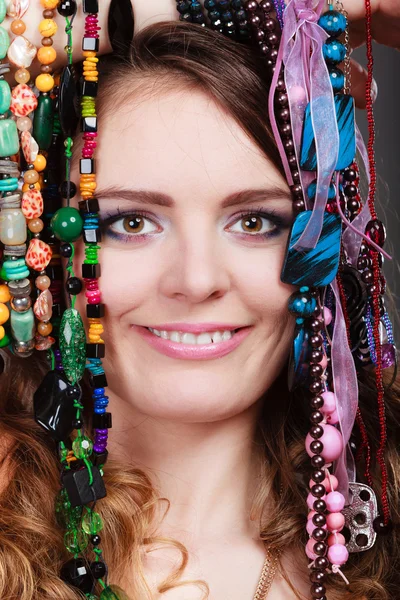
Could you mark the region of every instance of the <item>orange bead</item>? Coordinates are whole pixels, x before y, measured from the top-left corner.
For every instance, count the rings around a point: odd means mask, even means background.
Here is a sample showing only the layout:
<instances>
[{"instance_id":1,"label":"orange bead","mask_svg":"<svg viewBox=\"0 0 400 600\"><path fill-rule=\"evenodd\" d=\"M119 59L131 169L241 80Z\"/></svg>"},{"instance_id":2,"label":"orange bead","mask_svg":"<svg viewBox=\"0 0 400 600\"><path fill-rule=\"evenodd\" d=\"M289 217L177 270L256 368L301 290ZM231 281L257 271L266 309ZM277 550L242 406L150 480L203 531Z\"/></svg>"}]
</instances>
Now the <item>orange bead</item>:
<instances>
[{"instance_id":1,"label":"orange bead","mask_svg":"<svg viewBox=\"0 0 400 600\"><path fill-rule=\"evenodd\" d=\"M3 326L0 326L0 340L4 338L5 334L5 330Z\"/></svg>"},{"instance_id":2,"label":"orange bead","mask_svg":"<svg viewBox=\"0 0 400 600\"><path fill-rule=\"evenodd\" d=\"M55 50L53 46L44 46L40 48L39 49L37 53L37 58L41 64L46 65L48 65L54 62L57 56L56 50Z\"/></svg>"},{"instance_id":3,"label":"orange bead","mask_svg":"<svg viewBox=\"0 0 400 600\"><path fill-rule=\"evenodd\" d=\"M26 192L30 190L30 185L33 185L25 182L22 187L22 192ZM40 183L38 182L34 184L34 189L40 190L41 188Z\"/></svg>"},{"instance_id":4,"label":"orange bead","mask_svg":"<svg viewBox=\"0 0 400 600\"><path fill-rule=\"evenodd\" d=\"M51 37L55 35L58 29L58 26L56 22L52 19L43 19L40 23L38 28L40 33L43 37Z\"/></svg>"},{"instance_id":5,"label":"orange bead","mask_svg":"<svg viewBox=\"0 0 400 600\"><path fill-rule=\"evenodd\" d=\"M58 7L59 0L40 0L42 7L47 10L52 10Z\"/></svg>"},{"instance_id":6,"label":"orange bead","mask_svg":"<svg viewBox=\"0 0 400 600\"><path fill-rule=\"evenodd\" d=\"M10 27L12 32L16 35L21 35L25 32L26 28L26 26L23 20L19 19L14 19L16 20L13 20Z\"/></svg>"},{"instance_id":7,"label":"orange bead","mask_svg":"<svg viewBox=\"0 0 400 600\"><path fill-rule=\"evenodd\" d=\"M52 90L54 86L54 81L53 77L49 74L40 74L40 75L36 77L35 84L39 91L42 92L48 92Z\"/></svg>"},{"instance_id":8,"label":"orange bead","mask_svg":"<svg viewBox=\"0 0 400 600\"><path fill-rule=\"evenodd\" d=\"M51 284L51 281L49 277L45 275L41 275L43 276L38 276L35 280L35 284L38 289L42 291L43 291L49 288Z\"/></svg>"},{"instance_id":9,"label":"orange bead","mask_svg":"<svg viewBox=\"0 0 400 600\"><path fill-rule=\"evenodd\" d=\"M37 171L32 169L30 170L25 171L24 176L24 182L30 184L34 184L38 182L39 180L39 175Z\"/></svg>"},{"instance_id":10,"label":"orange bead","mask_svg":"<svg viewBox=\"0 0 400 600\"><path fill-rule=\"evenodd\" d=\"M44 170L46 167L47 162L45 157L41 154L38 154L37 157L34 162L33 165L36 171L40 172Z\"/></svg>"},{"instance_id":11,"label":"orange bead","mask_svg":"<svg viewBox=\"0 0 400 600\"><path fill-rule=\"evenodd\" d=\"M0 285L0 302L5 303L10 301L11 297L8 286L4 284Z\"/></svg>"},{"instance_id":12,"label":"orange bead","mask_svg":"<svg viewBox=\"0 0 400 600\"><path fill-rule=\"evenodd\" d=\"M51 323L39 322L37 328L38 333L41 335L45 337L49 335L52 331L53 327Z\"/></svg>"},{"instance_id":13,"label":"orange bead","mask_svg":"<svg viewBox=\"0 0 400 600\"><path fill-rule=\"evenodd\" d=\"M20 68L15 72L14 77L17 83L22 83L20 84L28 83L30 79L30 72L25 68Z\"/></svg>"},{"instance_id":14,"label":"orange bead","mask_svg":"<svg viewBox=\"0 0 400 600\"><path fill-rule=\"evenodd\" d=\"M2 324L6 322L9 318L9 310L5 303L0 303L0 324Z\"/></svg>"},{"instance_id":15,"label":"orange bead","mask_svg":"<svg viewBox=\"0 0 400 600\"><path fill-rule=\"evenodd\" d=\"M43 221L39 218L33 218L35 219L30 219L28 222L28 226L29 230L33 233L39 233L43 230L44 226L44 225Z\"/></svg>"}]
</instances>

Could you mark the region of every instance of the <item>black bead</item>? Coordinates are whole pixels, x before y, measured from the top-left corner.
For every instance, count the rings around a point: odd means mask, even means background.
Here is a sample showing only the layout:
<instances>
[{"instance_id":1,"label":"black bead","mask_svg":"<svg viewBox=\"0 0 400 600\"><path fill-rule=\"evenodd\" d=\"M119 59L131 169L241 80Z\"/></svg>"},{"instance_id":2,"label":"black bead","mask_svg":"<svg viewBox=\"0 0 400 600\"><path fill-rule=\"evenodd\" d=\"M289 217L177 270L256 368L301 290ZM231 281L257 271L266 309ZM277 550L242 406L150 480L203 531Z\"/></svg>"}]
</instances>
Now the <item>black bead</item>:
<instances>
[{"instance_id":1,"label":"black bead","mask_svg":"<svg viewBox=\"0 0 400 600\"><path fill-rule=\"evenodd\" d=\"M311 451L316 454L320 454L323 450L323 445L321 441L319 440L313 440L315 441L311 442L310 447Z\"/></svg>"},{"instance_id":2,"label":"black bead","mask_svg":"<svg viewBox=\"0 0 400 600\"><path fill-rule=\"evenodd\" d=\"M66 284L66 289L68 294L73 295L78 295L82 290L82 282L79 278L75 277L71 277L67 279Z\"/></svg>"},{"instance_id":3,"label":"black bead","mask_svg":"<svg viewBox=\"0 0 400 600\"><path fill-rule=\"evenodd\" d=\"M78 205L79 206L79 210L83 215L89 213L98 213L99 211L99 204L97 198L88 198L90 199L80 201Z\"/></svg>"},{"instance_id":4,"label":"black bead","mask_svg":"<svg viewBox=\"0 0 400 600\"><path fill-rule=\"evenodd\" d=\"M106 450L103 451L105 452L99 453L94 450L90 456L91 462L95 465L99 467L102 465L106 464L108 457L108 451Z\"/></svg>"},{"instance_id":5,"label":"black bead","mask_svg":"<svg viewBox=\"0 0 400 600\"><path fill-rule=\"evenodd\" d=\"M327 550L328 547L326 543L322 542L316 542L316 544L314 544L313 549L314 553L318 555L316 556L323 556L326 554Z\"/></svg>"},{"instance_id":6,"label":"black bead","mask_svg":"<svg viewBox=\"0 0 400 600\"><path fill-rule=\"evenodd\" d=\"M81 123L81 128L82 132L86 132L95 133L97 132L97 117L83 117Z\"/></svg>"},{"instance_id":7,"label":"black bead","mask_svg":"<svg viewBox=\"0 0 400 600\"><path fill-rule=\"evenodd\" d=\"M99 579L103 578L106 574L107 572L107 568L105 563L101 561L96 561L90 563L90 570L92 574L95 579Z\"/></svg>"},{"instance_id":8,"label":"black bead","mask_svg":"<svg viewBox=\"0 0 400 600\"><path fill-rule=\"evenodd\" d=\"M57 9L58 12L61 16L66 17L70 17L74 15L76 13L77 9L77 5L75 0L63 0L58 4Z\"/></svg>"},{"instance_id":9,"label":"black bead","mask_svg":"<svg viewBox=\"0 0 400 600\"><path fill-rule=\"evenodd\" d=\"M326 493L326 491L325 487L321 484L316 484L311 487L311 493L314 497L319 498L323 497Z\"/></svg>"},{"instance_id":10,"label":"black bead","mask_svg":"<svg viewBox=\"0 0 400 600\"><path fill-rule=\"evenodd\" d=\"M321 335L319 334L314 334L316 335L312 335L309 339L310 344L313 348L317 348L321 347L323 343L323 339Z\"/></svg>"},{"instance_id":11,"label":"black bead","mask_svg":"<svg viewBox=\"0 0 400 600\"><path fill-rule=\"evenodd\" d=\"M322 437L324 433L324 429L319 425L315 425L311 427L310 432L311 437L315 439L318 439Z\"/></svg>"},{"instance_id":12,"label":"black bead","mask_svg":"<svg viewBox=\"0 0 400 600\"><path fill-rule=\"evenodd\" d=\"M317 557L314 562L314 566L318 569L324 570L328 568L329 566L329 562L327 558L325 557Z\"/></svg>"},{"instance_id":13,"label":"black bead","mask_svg":"<svg viewBox=\"0 0 400 600\"><path fill-rule=\"evenodd\" d=\"M318 394L322 392L323 390L323 385L321 381L319 380L314 380L310 385L309 390L310 388L311 393L316 394Z\"/></svg>"},{"instance_id":14,"label":"black bead","mask_svg":"<svg viewBox=\"0 0 400 600\"><path fill-rule=\"evenodd\" d=\"M88 244L92 243L96 244L101 242L102 241L102 237L101 230L98 228L94 229L83 229L83 236L84 242Z\"/></svg>"},{"instance_id":15,"label":"black bead","mask_svg":"<svg viewBox=\"0 0 400 600\"><path fill-rule=\"evenodd\" d=\"M98 83L84 80L81 80L81 96L97 97L98 89Z\"/></svg>"},{"instance_id":16,"label":"black bead","mask_svg":"<svg viewBox=\"0 0 400 600\"><path fill-rule=\"evenodd\" d=\"M72 137L75 135L78 125L80 117L80 113L77 94L77 78L75 68L73 65L67 65L62 72L59 89L58 105L60 123L64 136L65 137Z\"/></svg>"},{"instance_id":17,"label":"black bead","mask_svg":"<svg viewBox=\"0 0 400 600\"><path fill-rule=\"evenodd\" d=\"M90 343L86 344L86 352L87 358L104 358L105 356L105 344L103 343Z\"/></svg>"},{"instance_id":18,"label":"black bead","mask_svg":"<svg viewBox=\"0 0 400 600\"><path fill-rule=\"evenodd\" d=\"M362 279L367 285L372 284L373 284L374 279L374 275L372 271L368 269L366 269L361 275Z\"/></svg>"},{"instance_id":19,"label":"black bead","mask_svg":"<svg viewBox=\"0 0 400 600\"><path fill-rule=\"evenodd\" d=\"M316 482L317 483L321 483L325 478L325 474L323 470L322 469L318 469L313 472L311 476L312 480Z\"/></svg>"},{"instance_id":20,"label":"black bead","mask_svg":"<svg viewBox=\"0 0 400 600\"><path fill-rule=\"evenodd\" d=\"M351 168L348 168L344 170L343 174L343 178L347 181L352 182L358 179L358 172Z\"/></svg>"},{"instance_id":21,"label":"black bead","mask_svg":"<svg viewBox=\"0 0 400 600\"><path fill-rule=\"evenodd\" d=\"M99 535L95 534L91 536L91 540L92 545L97 546L101 543L101 537Z\"/></svg>"},{"instance_id":22,"label":"black bead","mask_svg":"<svg viewBox=\"0 0 400 600\"><path fill-rule=\"evenodd\" d=\"M312 364L310 368L310 376L314 378L322 377L324 369L323 368L320 364Z\"/></svg>"},{"instance_id":23,"label":"black bead","mask_svg":"<svg viewBox=\"0 0 400 600\"><path fill-rule=\"evenodd\" d=\"M313 599L317 599L318 600L326 593L326 587L318 583L311 586L311 594Z\"/></svg>"},{"instance_id":24,"label":"black bead","mask_svg":"<svg viewBox=\"0 0 400 600\"><path fill-rule=\"evenodd\" d=\"M317 364L321 362L323 358L323 355L322 351L318 350L313 350L310 357L310 362Z\"/></svg>"},{"instance_id":25,"label":"black bead","mask_svg":"<svg viewBox=\"0 0 400 600\"><path fill-rule=\"evenodd\" d=\"M72 586L77 588L86 594L90 594L93 592L95 585L95 581L92 575L86 567L85 559L79 558L73 558L63 565L61 569L60 576L63 581Z\"/></svg>"},{"instance_id":26,"label":"black bead","mask_svg":"<svg viewBox=\"0 0 400 600\"><path fill-rule=\"evenodd\" d=\"M87 264L83 263L82 266L82 278L85 279L96 279L100 277L101 275L101 268L100 263L94 264Z\"/></svg>"},{"instance_id":27,"label":"black bead","mask_svg":"<svg viewBox=\"0 0 400 600\"><path fill-rule=\"evenodd\" d=\"M379 535L385 536L390 534L391 533L393 529L393 525L392 521L389 520L388 524L386 526L384 523L384 518L383 516L379 516L374 519L373 524L373 528L375 532Z\"/></svg>"},{"instance_id":28,"label":"black bead","mask_svg":"<svg viewBox=\"0 0 400 600\"><path fill-rule=\"evenodd\" d=\"M112 415L109 411L105 413L99 414L95 413L93 416L93 420L92 424L94 429L107 429L112 428Z\"/></svg>"},{"instance_id":29,"label":"black bead","mask_svg":"<svg viewBox=\"0 0 400 600\"><path fill-rule=\"evenodd\" d=\"M64 181L60 186L60 190L59 190L62 197L66 199L68 198L72 198L76 195L77 189L75 184L71 181Z\"/></svg>"},{"instance_id":30,"label":"black bead","mask_svg":"<svg viewBox=\"0 0 400 600\"><path fill-rule=\"evenodd\" d=\"M293 207L297 213L301 212L305 210L305 203L303 199L301 199L297 198L293 203Z\"/></svg>"},{"instance_id":31,"label":"black bead","mask_svg":"<svg viewBox=\"0 0 400 600\"><path fill-rule=\"evenodd\" d=\"M67 243L62 243L60 246L60 253L62 257L66 258L70 258L72 255L72 248L71 244Z\"/></svg>"},{"instance_id":32,"label":"black bead","mask_svg":"<svg viewBox=\"0 0 400 600\"><path fill-rule=\"evenodd\" d=\"M83 425L83 421L80 419L75 419L72 424L74 429L82 429Z\"/></svg>"},{"instance_id":33,"label":"black bead","mask_svg":"<svg viewBox=\"0 0 400 600\"><path fill-rule=\"evenodd\" d=\"M58 442L63 441L71 434L74 428L73 423L76 417L76 411L73 400L68 394L70 385L60 372L54 371L50 371L46 375L33 396L35 421L45 429L52 439Z\"/></svg>"},{"instance_id":34,"label":"black bead","mask_svg":"<svg viewBox=\"0 0 400 600\"><path fill-rule=\"evenodd\" d=\"M105 373L97 374L99 375L93 375L91 372L89 375L90 384L94 389L99 388L103 388L108 387L108 384L107 379Z\"/></svg>"},{"instance_id":35,"label":"black bead","mask_svg":"<svg viewBox=\"0 0 400 600\"><path fill-rule=\"evenodd\" d=\"M320 455L316 455L311 458L311 465L312 467L317 469L322 468L325 464L325 459Z\"/></svg>"},{"instance_id":36,"label":"black bead","mask_svg":"<svg viewBox=\"0 0 400 600\"><path fill-rule=\"evenodd\" d=\"M324 513L326 510L326 503L325 501L321 499L316 499L313 504L313 508L316 512L320 513Z\"/></svg>"},{"instance_id":37,"label":"black bead","mask_svg":"<svg viewBox=\"0 0 400 600\"><path fill-rule=\"evenodd\" d=\"M352 184L348 184L350 185L345 186L344 190L343 190L345 195L350 198L355 197L358 193L358 187Z\"/></svg>"},{"instance_id":38,"label":"black bead","mask_svg":"<svg viewBox=\"0 0 400 600\"><path fill-rule=\"evenodd\" d=\"M112 0L110 5L108 19L108 31L109 37L114 53L124 55L128 53L133 38L134 28L134 17L131 0Z\"/></svg>"},{"instance_id":39,"label":"black bead","mask_svg":"<svg viewBox=\"0 0 400 600\"><path fill-rule=\"evenodd\" d=\"M321 527L317 527L313 530L312 537L317 541L322 541L326 540L329 534L328 530Z\"/></svg>"},{"instance_id":40,"label":"black bead","mask_svg":"<svg viewBox=\"0 0 400 600\"><path fill-rule=\"evenodd\" d=\"M315 411L311 413L310 417L310 421L313 423L318 424L322 422L324 418L324 415L319 411Z\"/></svg>"},{"instance_id":41,"label":"black bead","mask_svg":"<svg viewBox=\"0 0 400 600\"><path fill-rule=\"evenodd\" d=\"M326 574L324 571L318 570L312 570L311 573L310 578L311 582L316 583L321 583L325 581L326 579Z\"/></svg>"},{"instance_id":42,"label":"black bead","mask_svg":"<svg viewBox=\"0 0 400 600\"><path fill-rule=\"evenodd\" d=\"M89 318L103 318L105 313L105 305L103 304L87 304L86 307L86 316Z\"/></svg>"},{"instance_id":43,"label":"black bead","mask_svg":"<svg viewBox=\"0 0 400 600\"><path fill-rule=\"evenodd\" d=\"M324 514L320 513L317 513L313 515L312 520L313 524L317 527L319 528L324 526L326 523L326 518Z\"/></svg>"},{"instance_id":44,"label":"black bead","mask_svg":"<svg viewBox=\"0 0 400 600\"><path fill-rule=\"evenodd\" d=\"M76 383L77 384L70 384L67 390L67 394L68 398L75 400L80 400L82 396L82 391L80 385Z\"/></svg>"},{"instance_id":45,"label":"black bead","mask_svg":"<svg viewBox=\"0 0 400 600\"><path fill-rule=\"evenodd\" d=\"M86 14L97 14L99 11L98 0L83 0L83 12Z\"/></svg>"},{"instance_id":46,"label":"black bead","mask_svg":"<svg viewBox=\"0 0 400 600\"><path fill-rule=\"evenodd\" d=\"M310 404L311 408L315 409L316 410L321 409L324 404L324 399L320 396L316 396L311 399Z\"/></svg>"},{"instance_id":47,"label":"black bead","mask_svg":"<svg viewBox=\"0 0 400 600\"><path fill-rule=\"evenodd\" d=\"M72 507L81 506L85 505L102 498L106 497L106 491L103 480L100 474L98 467L92 464L91 469L93 480L92 485L89 485L89 472L86 466L76 471L71 470L64 473L62 477L62 482L67 491Z\"/></svg>"}]
</instances>

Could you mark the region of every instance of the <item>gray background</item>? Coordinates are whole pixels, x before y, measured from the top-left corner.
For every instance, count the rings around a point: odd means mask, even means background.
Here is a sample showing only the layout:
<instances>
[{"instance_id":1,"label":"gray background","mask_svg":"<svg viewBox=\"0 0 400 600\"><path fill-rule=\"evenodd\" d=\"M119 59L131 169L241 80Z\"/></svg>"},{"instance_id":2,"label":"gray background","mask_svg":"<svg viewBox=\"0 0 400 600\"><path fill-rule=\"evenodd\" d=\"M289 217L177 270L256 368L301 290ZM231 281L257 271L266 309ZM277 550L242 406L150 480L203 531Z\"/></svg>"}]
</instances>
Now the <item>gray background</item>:
<instances>
[{"instance_id":1,"label":"gray background","mask_svg":"<svg viewBox=\"0 0 400 600\"><path fill-rule=\"evenodd\" d=\"M391 291L394 297L395 309L400 310L400 272L399 268L400 250L400 96L400 52L396 50L374 43L374 76L378 85L378 96L374 106L374 111L376 123L376 160L378 180L378 190L377 201L378 215L387 227L388 240L384 248L394 257L392 261L385 260L384 271ZM366 143L368 138L365 111L357 110L357 120ZM365 47L353 51L352 57L366 67ZM400 328L398 323L394 323L397 341L400 339Z\"/></svg>"}]
</instances>

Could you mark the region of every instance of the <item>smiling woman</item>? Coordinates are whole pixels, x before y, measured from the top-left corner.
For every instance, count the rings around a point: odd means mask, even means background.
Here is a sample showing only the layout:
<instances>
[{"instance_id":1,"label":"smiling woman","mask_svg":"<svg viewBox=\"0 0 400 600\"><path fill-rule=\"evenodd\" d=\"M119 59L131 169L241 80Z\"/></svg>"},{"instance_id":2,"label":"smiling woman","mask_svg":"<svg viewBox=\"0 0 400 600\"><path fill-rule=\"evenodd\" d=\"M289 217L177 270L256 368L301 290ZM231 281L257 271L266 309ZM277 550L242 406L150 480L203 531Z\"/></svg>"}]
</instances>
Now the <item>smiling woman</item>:
<instances>
[{"instance_id":1,"label":"smiling woman","mask_svg":"<svg viewBox=\"0 0 400 600\"><path fill-rule=\"evenodd\" d=\"M101 600L175 600L264 600L321 599L388 600L395 595L399 575L389 567L389 557L399 558L398 530L389 531L369 552L352 553L340 577L338 570L345 546L343 504L336 477L329 472L340 439L327 355L332 320L340 321L331 295L324 309L322 294L305 285L295 287L282 269L288 249L294 253L291 227L304 207L292 139L285 139L294 184L289 188L272 133L265 102L272 81L267 59L219 34L190 24L158 23L135 36L130 60L108 60L102 63L96 126L99 130L96 199L71 198L71 205L84 212L87 237L95 220L102 234L89 245L77 239L74 252L65 240L60 249L69 270L79 274L82 262L98 278L100 272L87 249L101 242L101 298L93 277L84 277L90 304L86 313L84 293L72 296L86 326L95 326L94 338L104 334L96 315L102 313L108 350L104 358L101 339L81 384L85 427L105 436L101 418L109 401L114 421L107 454L93 448L93 472L102 465L108 496L99 498L91 518L65 496L58 496L57 515L75 557L65 552L63 531L54 524L53 501L59 489L59 473L52 443L32 419L32 395L48 365L35 355L23 370L15 356L8 356L7 372L1 383L1 422L9 440L0 514L0 597L24 600L97 599L93 589L102 576L108 585L99 592ZM388 498L397 517L399 457L394 430L400 414L396 387L386 391L387 425ZM69 489L79 496L86 484L75 479L87 469L89 440L79 447L79 434L69 448L57 446L69 459L67 476L75 478ZM373 376L360 369L359 378L366 435L376 442L376 401ZM293 385L293 372L304 379L301 367L308 360L314 393L310 406L302 389ZM342 225L331 197L327 219L339 236ZM290 133L284 99L278 93L283 130ZM305 318L310 328L306 341L313 347L305 359L302 353ZM89 538L97 558L90 563L77 557L88 552ZM307 441L313 466L311 482L305 439L310 430L314 439ZM320 274L321 262L314 257L306 266ZM74 339L74 327L67 323L62 338ZM362 481L366 462L357 461L357 477ZM47 401L55 392L47 386L39 399ZM316 250L324 257L332 251L322 235L325 246ZM79 179L77 160L72 167L72 179ZM333 573L327 570L327 552L333 561ZM378 479L378 465L371 465L372 477ZM82 430L82 422L75 418L73 429ZM89 481L91 491L100 483ZM293 335L297 341L291 358ZM308 572L313 574L311 593ZM350 292L358 285L351 279Z\"/></svg>"}]
</instances>

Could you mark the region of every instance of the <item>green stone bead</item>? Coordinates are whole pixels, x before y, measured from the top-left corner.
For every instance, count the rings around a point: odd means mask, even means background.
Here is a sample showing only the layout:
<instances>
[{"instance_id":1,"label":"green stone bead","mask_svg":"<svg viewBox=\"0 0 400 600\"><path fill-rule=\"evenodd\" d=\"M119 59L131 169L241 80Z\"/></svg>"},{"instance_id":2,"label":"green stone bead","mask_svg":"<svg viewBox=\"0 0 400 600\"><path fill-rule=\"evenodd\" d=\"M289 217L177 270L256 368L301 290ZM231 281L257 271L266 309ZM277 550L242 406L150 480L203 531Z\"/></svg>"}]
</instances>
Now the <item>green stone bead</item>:
<instances>
[{"instance_id":1,"label":"green stone bead","mask_svg":"<svg viewBox=\"0 0 400 600\"><path fill-rule=\"evenodd\" d=\"M67 242L72 242L77 240L81 236L83 228L83 220L78 210L72 207L63 207L56 211L51 220L50 226L54 234L60 241Z\"/></svg>"},{"instance_id":2,"label":"green stone bead","mask_svg":"<svg viewBox=\"0 0 400 600\"><path fill-rule=\"evenodd\" d=\"M2 348L8 346L11 342L11 340L8 334L6 332L4 336L0 341L0 348Z\"/></svg>"},{"instance_id":3,"label":"green stone bead","mask_svg":"<svg viewBox=\"0 0 400 600\"><path fill-rule=\"evenodd\" d=\"M18 132L16 124L12 119L4 119L0 121L0 158L11 156L17 153L19 149L19 143Z\"/></svg>"},{"instance_id":4,"label":"green stone bead","mask_svg":"<svg viewBox=\"0 0 400 600\"><path fill-rule=\"evenodd\" d=\"M86 358L86 337L83 323L79 313L76 309L70 308L64 311L60 326L60 350L65 374L69 382L74 384L82 378L85 370Z\"/></svg>"},{"instance_id":5,"label":"green stone bead","mask_svg":"<svg viewBox=\"0 0 400 600\"><path fill-rule=\"evenodd\" d=\"M69 552L73 554L80 553L86 549L89 543L89 539L87 535L80 529L75 529L66 532L64 536L64 543L65 547Z\"/></svg>"},{"instance_id":6,"label":"green stone bead","mask_svg":"<svg viewBox=\"0 0 400 600\"><path fill-rule=\"evenodd\" d=\"M9 84L4 80L0 80L0 114L4 114L5 113L9 110L11 102L11 90Z\"/></svg>"},{"instance_id":7,"label":"green stone bead","mask_svg":"<svg viewBox=\"0 0 400 600\"><path fill-rule=\"evenodd\" d=\"M88 437L86 436L76 437L72 444L72 449L75 455L79 459L88 458L92 454L93 448L93 441Z\"/></svg>"},{"instance_id":8,"label":"green stone bead","mask_svg":"<svg viewBox=\"0 0 400 600\"><path fill-rule=\"evenodd\" d=\"M101 518L99 514L95 512L91 512L87 511L85 515L83 516L82 521L82 528L85 533L89 535L93 535L96 534L103 529L103 523Z\"/></svg>"},{"instance_id":9,"label":"green stone bead","mask_svg":"<svg viewBox=\"0 0 400 600\"><path fill-rule=\"evenodd\" d=\"M6 3L5 0L0 0L0 23L4 21L6 15L7 9Z\"/></svg>"},{"instance_id":10,"label":"green stone bead","mask_svg":"<svg viewBox=\"0 0 400 600\"><path fill-rule=\"evenodd\" d=\"M27 342L34 338L35 332L34 314L31 308L25 312L21 313L15 311L11 308L10 315L11 331L13 336L15 340L23 342Z\"/></svg>"},{"instance_id":11,"label":"green stone bead","mask_svg":"<svg viewBox=\"0 0 400 600\"><path fill-rule=\"evenodd\" d=\"M35 111L35 115L33 127L33 137L37 142L41 150L48 150L51 144L52 139L54 110L53 105L53 101L49 95L40 94L38 100L38 105Z\"/></svg>"},{"instance_id":12,"label":"green stone bead","mask_svg":"<svg viewBox=\"0 0 400 600\"><path fill-rule=\"evenodd\" d=\"M10 44L8 32L2 27L0 25L0 60L4 59L6 57L8 49Z\"/></svg>"},{"instance_id":13,"label":"green stone bead","mask_svg":"<svg viewBox=\"0 0 400 600\"><path fill-rule=\"evenodd\" d=\"M120 588L118 586L114 585L110 585L110 586L105 587L100 596L100 600L130 600L126 593Z\"/></svg>"}]
</instances>

